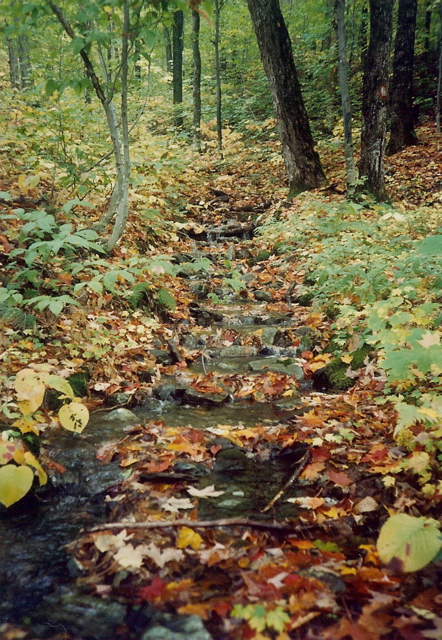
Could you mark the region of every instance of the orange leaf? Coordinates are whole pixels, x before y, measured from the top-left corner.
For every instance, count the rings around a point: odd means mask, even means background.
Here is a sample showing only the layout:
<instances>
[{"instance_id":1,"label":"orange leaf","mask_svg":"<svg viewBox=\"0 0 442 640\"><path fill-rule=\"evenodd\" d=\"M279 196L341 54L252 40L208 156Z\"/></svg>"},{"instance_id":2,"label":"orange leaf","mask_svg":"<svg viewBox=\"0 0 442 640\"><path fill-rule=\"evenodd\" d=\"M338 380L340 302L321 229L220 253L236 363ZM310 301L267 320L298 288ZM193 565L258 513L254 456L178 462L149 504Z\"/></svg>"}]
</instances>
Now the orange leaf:
<instances>
[{"instance_id":1,"label":"orange leaf","mask_svg":"<svg viewBox=\"0 0 442 640\"><path fill-rule=\"evenodd\" d=\"M338 485L342 487L344 487L348 486L354 482L348 477L347 473L341 472L329 471L328 474L331 481Z\"/></svg>"},{"instance_id":2,"label":"orange leaf","mask_svg":"<svg viewBox=\"0 0 442 640\"><path fill-rule=\"evenodd\" d=\"M304 470L300 477L307 480L311 481L316 480L321 471L323 471L326 465L322 462L315 462L308 465Z\"/></svg>"}]
</instances>

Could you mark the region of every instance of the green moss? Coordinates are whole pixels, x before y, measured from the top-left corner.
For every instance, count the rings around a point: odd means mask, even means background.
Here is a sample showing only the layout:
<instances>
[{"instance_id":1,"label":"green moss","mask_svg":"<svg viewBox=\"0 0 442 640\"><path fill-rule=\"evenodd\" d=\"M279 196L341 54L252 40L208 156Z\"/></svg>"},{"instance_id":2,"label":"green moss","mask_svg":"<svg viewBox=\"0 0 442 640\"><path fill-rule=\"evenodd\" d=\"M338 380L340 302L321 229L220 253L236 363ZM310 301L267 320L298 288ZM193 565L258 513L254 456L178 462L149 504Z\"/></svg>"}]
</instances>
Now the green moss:
<instances>
[{"instance_id":1,"label":"green moss","mask_svg":"<svg viewBox=\"0 0 442 640\"><path fill-rule=\"evenodd\" d=\"M350 365L342 361L341 356L333 358L329 364L325 367L324 374L327 379L329 387L338 390L345 390L353 386L354 380L346 375L349 365L352 370L357 370L364 366L364 359L373 351L372 347L368 345L364 345L362 348L352 353L353 358Z\"/></svg>"}]
</instances>

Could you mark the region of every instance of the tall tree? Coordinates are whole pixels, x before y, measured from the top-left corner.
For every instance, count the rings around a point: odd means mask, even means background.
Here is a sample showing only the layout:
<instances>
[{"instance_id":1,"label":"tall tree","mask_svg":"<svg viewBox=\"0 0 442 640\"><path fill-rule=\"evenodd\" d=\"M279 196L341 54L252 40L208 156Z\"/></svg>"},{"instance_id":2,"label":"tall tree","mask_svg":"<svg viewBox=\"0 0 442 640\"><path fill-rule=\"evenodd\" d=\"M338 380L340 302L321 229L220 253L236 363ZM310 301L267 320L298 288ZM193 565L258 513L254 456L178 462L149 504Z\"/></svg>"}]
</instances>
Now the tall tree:
<instances>
[{"instance_id":1,"label":"tall tree","mask_svg":"<svg viewBox=\"0 0 442 640\"><path fill-rule=\"evenodd\" d=\"M181 107L183 100L183 46L184 24L184 14L182 10L174 12L174 16L172 32L172 46L173 68L173 102L175 106L175 115L174 120L176 128L183 126L183 116Z\"/></svg>"},{"instance_id":2,"label":"tall tree","mask_svg":"<svg viewBox=\"0 0 442 640\"><path fill-rule=\"evenodd\" d=\"M192 46L193 68L193 143L196 151L201 151L201 55L199 38L200 40L200 13L196 10L192 10Z\"/></svg>"},{"instance_id":3,"label":"tall tree","mask_svg":"<svg viewBox=\"0 0 442 640\"><path fill-rule=\"evenodd\" d=\"M347 194L350 198L353 194L356 176L353 147L351 103L348 79L346 38L345 23L345 0L335 0L334 11L338 37L338 53L339 57L338 68L339 83L340 89L343 119L347 185Z\"/></svg>"},{"instance_id":4,"label":"tall tree","mask_svg":"<svg viewBox=\"0 0 442 640\"><path fill-rule=\"evenodd\" d=\"M325 176L317 153L314 148L314 143L293 57L291 41L283 18L278 0L247 0L248 6L259 46L263 64L268 80L282 145L282 151L289 182L289 195L293 196L303 191L317 188L325 182Z\"/></svg>"},{"instance_id":5,"label":"tall tree","mask_svg":"<svg viewBox=\"0 0 442 640\"><path fill-rule=\"evenodd\" d=\"M216 112L217 134L217 148L222 158L223 141L222 132L222 99L221 76L220 53L220 12L223 4L222 0L214 0L215 26L214 48L215 58L215 69L216 91Z\"/></svg>"},{"instance_id":6,"label":"tall tree","mask_svg":"<svg viewBox=\"0 0 442 640\"><path fill-rule=\"evenodd\" d=\"M399 0L398 14L393 67L393 74L391 92L391 115L390 138L387 148L387 154L395 154L408 146L417 143L417 137L414 130L413 113L413 83L414 47L416 28L417 6L417 0Z\"/></svg>"},{"instance_id":7,"label":"tall tree","mask_svg":"<svg viewBox=\"0 0 442 640\"><path fill-rule=\"evenodd\" d=\"M360 178L363 182L363 188L370 192L377 200L381 201L386 199L384 175L384 164L387 123L388 83L389 60L392 35L392 17L394 0L370 0L370 39L366 59L363 82L362 111L361 156L359 171Z\"/></svg>"}]
</instances>

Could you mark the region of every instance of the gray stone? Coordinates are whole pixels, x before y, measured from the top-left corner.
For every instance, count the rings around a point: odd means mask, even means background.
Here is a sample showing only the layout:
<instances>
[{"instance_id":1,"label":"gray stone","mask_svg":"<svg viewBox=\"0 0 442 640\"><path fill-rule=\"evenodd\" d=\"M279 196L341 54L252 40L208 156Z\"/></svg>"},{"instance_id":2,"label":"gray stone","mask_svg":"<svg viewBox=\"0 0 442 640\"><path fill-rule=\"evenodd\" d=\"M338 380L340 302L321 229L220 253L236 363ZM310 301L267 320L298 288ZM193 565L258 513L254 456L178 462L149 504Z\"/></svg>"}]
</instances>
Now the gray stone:
<instances>
[{"instance_id":1,"label":"gray stone","mask_svg":"<svg viewBox=\"0 0 442 640\"><path fill-rule=\"evenodd\" d=\"M190 387L184 392L184 401L190 404L195 405L220 406L229 400L231 396L231 391L223 387L220 391L206 393Z\"/></svg>"},{"instance_id":2,"label":"gray stone","mask_svg":"<svg viewBox=\"0 0 442 640\"><path fill-rule=\"evenodd\" d=\"M252 371L257 372L270 371L295 377L298 381L304 379L304 372L302 367L298 362L291 358L268 357L263 359L253 361L249 363L249 367Z\"/></svg>"},{"instance_id":3,"label":"gray stone","mask_svg":"<svg viewBox=\"0 0 442 640\"><path fill-rule=\"evenodd\" d=\"M172 364L173 363L173 359L169 351L162 349L151 349L147 352L151 355L154 356L159 364L168 365Z\"/></svg>"},{"instance_id":4,"label":"gray stone","mask_svg":"<svg viewBox=\"0 0 442 640\"><path fill-rule=\"evenodd\" d=\"M268 291L257 290L254 294L255 299L259 301L270 302L272 301L272 294Z\"/></svg>"},{"instance_id":5,"label":"gray stone","mask_svg":"<svg viewBox=\"0 0 442 640\"><path fill-rule=\"evenodd\" d=\"M121 407L111 411L107 413L100 414L100 422L102 423L107 422L105 423L115 422L124 423L127 425L134 425L139 423L138 417L131 411L123 407Z\"/></svg>"},{"instance_id":6,"label":"gray stone","mask_svg":"<svg viewBox=\"0 0 442 640\"><path fill-rule=\"evenodd\" d=\"M256 347L250 346L232 345L221 349L219 353L220 357L242 357L253 356L257 355L258 351Z\"/></svg>"},{"instance_id":7,"label":"gray stone","mask_svg":"<svg viewBox=\"0 0 442 640\"><path fill-rule=\"evenodd\" d=\"M170 622L168 619L167 614L163 614L162 624L156 623L141 635L141 640L212 640L212 637L205 628L201 619L197 615L186 616L182 616L178 618L170 616Z\"/></svg>"}]
</instances>

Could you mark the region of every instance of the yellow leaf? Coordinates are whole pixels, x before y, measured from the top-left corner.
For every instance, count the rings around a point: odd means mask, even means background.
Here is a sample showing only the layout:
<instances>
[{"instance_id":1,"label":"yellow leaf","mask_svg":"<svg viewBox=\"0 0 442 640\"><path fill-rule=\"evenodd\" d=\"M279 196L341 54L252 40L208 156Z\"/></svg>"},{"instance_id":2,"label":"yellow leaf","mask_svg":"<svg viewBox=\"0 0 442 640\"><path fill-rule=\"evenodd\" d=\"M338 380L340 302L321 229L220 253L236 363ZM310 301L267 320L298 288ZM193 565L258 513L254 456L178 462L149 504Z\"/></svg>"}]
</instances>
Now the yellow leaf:
<instances>
[{"instance_id":1,"label":"yellow leaf","mask_svg":"<svg viewBox=\"0 0 442 640\"><path fill-rule=\"evenodd\" d=\"M32 486L34 475L31 469L27 466L6 465L0 468L0 502L7 508L18 501L28 493Z\"/></svg>"},{"instance_id":2,"label":"yellow leaf","mask_svg":"<svg viewBox=\"0 0 442 640\"><path fill-rule=\"evenodd\" d=\"M182 527L179 531L177 539L177 548L183 549L189 546L195 550L197 550L201 547L202 541L201 536L192 529L188 527Z\"/></svg>"},{"instance_id":3,"label":"yellow leaf","mask_svg":"<svg viewBox=\"0 0 442 640\"><path fill-rule=\"evenodd\" d=\"M75 401L68 404L63 405L59 411L58 415L61 425L66 429L77 433L81 433L87 425L89 418L89 412L86 406Z\"/></svg>"},{"instance_id":4,"label":"yellow leaf","mask_svg":"<svg viewBox=\"0 0 442 640\"><path fill-rule=\"evenodd\" d=\"M39 480L40 485L43 485L47 483L48 478L46 473L38 461L32 453L28 451L24 455L24 461L30 466L36 469Z\"/></svg>"},{"instance_id":5,"label":"yellow leaf","mask_svg":"<svg viewBox=\"0 0 442 640\"><path fill-rule=\"evenodd\" d=\"M426 469L430 462L430 458L428 453L422 451L413 453L411 457L407 460L409 468L413 469L414 471L418 473Z\"/></svg>"},{"instance_id":6,"label":"yellow leaf","mask_svg":"<svg viewBox=\"0 0 442 640\"><path fill-rule=\"evenodd\" d=\"M440 336L438 333L432 332L427 332L423 335L422 340L418 341L417 342L425 348L428 348L435 345L439 345L440 343Z\"/></svg>"},{"instance_id":7,"label":"yellow leaf","mask_svg":"<svg viewBox=\"0 0 442 640\"><path fill-rule=\"evenodd\" d=\"M14 387L17 393L19 407L23 414L27 415L34 412L40 407L43 402L46 388L44 381L47 376L47 373L39 373L31 369L25 369L20 371L17 375L14 383Z\"/></svg>"},{"instance_id":8,"label":"yellow leaf","mask_svg":"<svg viewBox=\"0 0 442 640\"><path fill-rule=\"evenodd\" d=\"M353 358L354 357L350 354L346 354L346 355L341 356L341 361L347 364L349 364L352 362Z\"/></svg>"}]
</instances>

